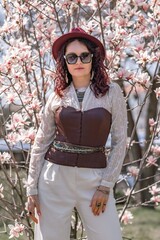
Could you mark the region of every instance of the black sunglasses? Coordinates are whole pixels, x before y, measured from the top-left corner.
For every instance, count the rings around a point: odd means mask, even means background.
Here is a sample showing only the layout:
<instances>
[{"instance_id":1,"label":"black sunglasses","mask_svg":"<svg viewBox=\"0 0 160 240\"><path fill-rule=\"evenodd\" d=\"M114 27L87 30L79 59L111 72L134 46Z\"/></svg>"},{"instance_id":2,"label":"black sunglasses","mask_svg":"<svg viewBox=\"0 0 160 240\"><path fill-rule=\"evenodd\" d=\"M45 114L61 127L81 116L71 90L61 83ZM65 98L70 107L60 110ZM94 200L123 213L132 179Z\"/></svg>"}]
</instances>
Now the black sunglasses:
<instances>
[{"instance_id":1,"label":"black sunglasses","mask_svg":"<svg viewBox=\"0 0 160 240\"><path fill-rule=\"evenodd\" d=\"M71 54L64 55L64 57L68 64L76 64L76 63L79 57L81 61L84 65L85 64L90 63L93 56L94 55L88 52L85 52L81 53L78 57L78 55L74 53L69 53Z\"/></svg>"}]
</instances>

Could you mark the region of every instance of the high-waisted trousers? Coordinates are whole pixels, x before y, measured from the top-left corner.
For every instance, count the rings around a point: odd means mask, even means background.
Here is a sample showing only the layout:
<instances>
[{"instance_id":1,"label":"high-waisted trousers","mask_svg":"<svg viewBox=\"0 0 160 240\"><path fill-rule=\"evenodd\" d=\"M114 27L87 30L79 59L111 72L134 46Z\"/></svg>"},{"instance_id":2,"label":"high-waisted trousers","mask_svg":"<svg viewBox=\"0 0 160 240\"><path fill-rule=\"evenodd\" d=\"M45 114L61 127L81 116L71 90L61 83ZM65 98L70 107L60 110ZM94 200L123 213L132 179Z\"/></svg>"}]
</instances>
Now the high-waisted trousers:
<instances>
[{"instance_id":1,"label":"high-waisted trousers","mask_svg":"<svg viewBox=\"0 0 160 240\"><path fill-rule=\"evenodd\" d=\"M35 227L35 240L70 240L71 217L74 207L76 207L84 226L88 240L122 240L120 226L118 216L115 205L115 200L113 196L113 191L111 190L105 212L97 216L93 215L92 210L90 206L91 200L96 190L100 183L102 178L100 173L101 169L96 169L72 167L59 165L46 161L42 169L39 180L38 191L41 211L41 215L39 218L39 223Z\"/></svg>"}]
</instances>

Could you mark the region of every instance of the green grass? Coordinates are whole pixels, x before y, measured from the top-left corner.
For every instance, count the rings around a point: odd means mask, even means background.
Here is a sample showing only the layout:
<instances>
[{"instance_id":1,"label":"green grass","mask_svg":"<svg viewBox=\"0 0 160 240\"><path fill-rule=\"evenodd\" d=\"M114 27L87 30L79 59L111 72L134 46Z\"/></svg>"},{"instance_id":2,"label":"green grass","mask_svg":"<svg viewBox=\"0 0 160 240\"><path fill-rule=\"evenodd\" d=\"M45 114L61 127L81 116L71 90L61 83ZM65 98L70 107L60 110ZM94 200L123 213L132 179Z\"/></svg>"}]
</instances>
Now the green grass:
<instances>
[{"instance_id":1,"label":"green grass","mask_svg":"<svg viewBox=\"0 0 160 240\"><path fill-rule=\"evenodd\" d=\"M5 233L6 234L0 234L0 240L8 240L9 239L9 235ZM18 240L27 240L23 237L19 237ZM12 239L14 239L13 237ZM16 239L17 239L17 238L16 237Z\"/></svg>"},{"instance_id":2,"label":"green grass","mask_svg":"<svg viewBox=\"0 0 160 240\"><path fill-rule=\"evenodd\" d=\"M133 222L134 223L124 226L123 229L123 236L130 240L160 240L160 208L154 209L156 210L145 208L137 208L131 211L134 217Z\"/></svg>"},{"instance_id":3,"label":"green grass","mask_svg":"<svg viewBox=\"0 0 160 240\"><path fill-rule=\"evenodd\" d=\"M15 190L7 180L3 170L0 170L0 185L2 182L2 184L4 188L3 193L5 197L1 199L0 200L0 240L8 240L9 238L9 232L10 230L8 226L8 222L14 225L14 219L16 218L16 214L21 214L21 213L24 208L20 199L20 198ZM6 171L7 176L14 182L17 181L17 176L14 170L14 168L7 168ZM22 186L22 193L19 189L20 189L18 182L17 183L16 188L19 190L20 196L23 197L23 203L24 205L26 200L25 197L25 191L26 191ZM26 178L26 172L22 169L17 169L18 173L17 173L21 181L25 176ZM27 238L23 236L21 236L17 239L22 240L26 240ZM6 225L3 224L4 221L6 221ZM10 212L12 211L13 214L11 215L8 213L12 213ZM11 219L10 221L7 219ZM22 181L21 183L23 185ZM15 207L16 205L16 209Z\"/></svg>"}]
</instances>

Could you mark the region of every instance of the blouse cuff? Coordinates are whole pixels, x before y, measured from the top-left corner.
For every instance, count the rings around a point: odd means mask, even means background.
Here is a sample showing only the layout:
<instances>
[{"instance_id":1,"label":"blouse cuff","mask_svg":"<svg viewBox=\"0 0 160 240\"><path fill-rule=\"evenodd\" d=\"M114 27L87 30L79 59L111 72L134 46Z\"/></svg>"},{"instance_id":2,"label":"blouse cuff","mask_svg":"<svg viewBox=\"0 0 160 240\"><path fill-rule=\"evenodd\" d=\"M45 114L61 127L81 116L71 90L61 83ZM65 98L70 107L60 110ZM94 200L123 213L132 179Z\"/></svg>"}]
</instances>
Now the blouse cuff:
<instances>
[{"instance_id":1,"label":"blouse cuff","mask_svg":"<svg viewBox=\"0 0 160 240\"><path fill-rule=\"evenodd\" d=\"M114 183L113 182L109 182L105 180L102 180L100 185L103 186L110 188L113 188L114 187Z\"/></svg>"}]
</instances>

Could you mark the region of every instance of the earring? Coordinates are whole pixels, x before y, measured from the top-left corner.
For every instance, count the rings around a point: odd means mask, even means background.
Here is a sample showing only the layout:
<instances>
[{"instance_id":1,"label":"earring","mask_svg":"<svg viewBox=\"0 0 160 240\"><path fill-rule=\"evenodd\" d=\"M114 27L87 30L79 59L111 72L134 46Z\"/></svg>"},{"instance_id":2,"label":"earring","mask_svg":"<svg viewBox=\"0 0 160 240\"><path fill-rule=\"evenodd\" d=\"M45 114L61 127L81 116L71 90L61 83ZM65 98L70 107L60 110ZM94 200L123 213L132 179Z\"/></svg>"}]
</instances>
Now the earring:
<instances>
[{"instance_id":1,"label":"earring","mask_svg":"<svg viewBox=\"0 0 160 240\"><path fill-rule=\"evenodd\" d=\"M91 76L91 80L93 80L94 76L94 71L92 69Z\"/></svg>"},{"instance_id":2,"label":"earring","mask_svg":"<svg viewBox=\"0 0 160 240\"><path fill-rule=\"evenodd\" d=\"M66 72L65 78L65 82L68 83L68 76Z\"/></svg>"}]
</instances>

